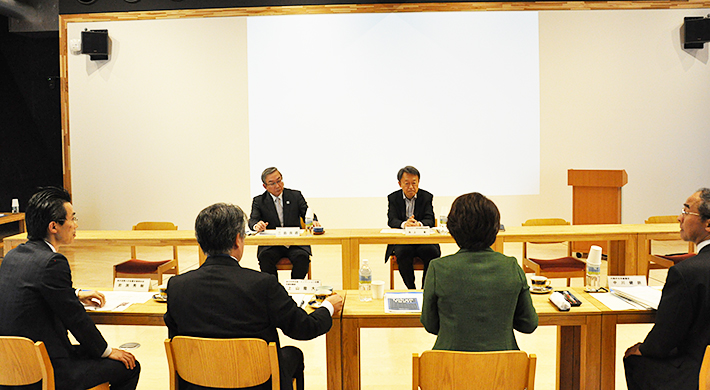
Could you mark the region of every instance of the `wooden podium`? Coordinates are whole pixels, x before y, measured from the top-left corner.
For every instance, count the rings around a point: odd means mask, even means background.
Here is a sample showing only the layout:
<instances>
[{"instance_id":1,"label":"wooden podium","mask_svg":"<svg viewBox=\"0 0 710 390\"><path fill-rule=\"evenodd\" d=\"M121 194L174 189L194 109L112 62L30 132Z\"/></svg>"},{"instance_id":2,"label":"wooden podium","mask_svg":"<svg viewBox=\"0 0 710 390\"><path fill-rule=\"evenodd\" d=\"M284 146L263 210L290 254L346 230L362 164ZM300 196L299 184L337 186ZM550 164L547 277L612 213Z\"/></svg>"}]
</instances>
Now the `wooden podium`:
<instances>
[{"instance_id":1,"label":"wooden podium","mask_svg":"<svg viewBox=\"0 0 710 390\"><path fill-rule=\"evenodd\" d=\"M581 170L569 169L568 174L568 185L573 186L573 225L592 224L621 224L621 189L628 181L626 170ZM590 245L598 245L603 248L603 252L607 252L607 242L574 242L571 249L575 252L588 253Z\"/></svg>"}]
</instances>

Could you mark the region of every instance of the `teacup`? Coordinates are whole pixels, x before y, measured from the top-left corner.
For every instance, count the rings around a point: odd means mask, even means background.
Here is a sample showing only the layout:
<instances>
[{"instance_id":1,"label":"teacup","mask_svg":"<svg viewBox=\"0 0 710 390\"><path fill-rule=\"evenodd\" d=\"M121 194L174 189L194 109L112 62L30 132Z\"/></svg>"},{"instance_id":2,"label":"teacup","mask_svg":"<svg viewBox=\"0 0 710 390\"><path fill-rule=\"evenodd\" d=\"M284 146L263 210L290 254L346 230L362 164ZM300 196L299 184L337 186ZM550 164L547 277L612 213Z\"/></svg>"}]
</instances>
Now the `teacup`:
<instances>
[{"instance_id":1,"label":"teacup","mask_svg":"<svg viewBox=\"0 0 710 390\"><path fill-rule=\"evenodd\" d=\"M332 286L321 286L316 289L315 295L314 293L316 303L319 307L327 298L327 297L333 294L333 290Z\"/></svg>"},{"instance_id":2,"label":"teacup","mask_svg":"<svg viewBox=\"0 0 710 390\"><path fill-rule=\"evenodd\" d=\"M548 290L551 282L548 278L544 276L535 275L531 277L531 289L536 292L540 292Z\"/></svg>"}]
</instances>

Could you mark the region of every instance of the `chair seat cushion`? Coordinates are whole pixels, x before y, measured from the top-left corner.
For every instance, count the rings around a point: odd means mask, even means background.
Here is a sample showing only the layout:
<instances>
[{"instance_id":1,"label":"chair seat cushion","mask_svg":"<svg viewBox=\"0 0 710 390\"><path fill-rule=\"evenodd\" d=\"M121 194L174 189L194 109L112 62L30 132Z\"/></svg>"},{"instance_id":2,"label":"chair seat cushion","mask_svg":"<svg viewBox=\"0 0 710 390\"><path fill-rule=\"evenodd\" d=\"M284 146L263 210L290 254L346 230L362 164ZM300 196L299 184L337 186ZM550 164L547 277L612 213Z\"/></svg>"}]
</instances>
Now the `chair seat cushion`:
<instances>
[{"instance_id":1,"label":"chair seat cushion","mask_svg":"<svg viewBox=\"0 0 710 390\"><path fill-rule=\"evenodd\" d=\"M173 260L151 261L136 259L131 259L122 263L115 265L115 271L121 273L136 274L140 274L153 273L157 271L158 267Z\"/></svg>"},{"instance_id":2,"label":"chair seat cushion","mask_svg":"<svg viewBox=\"0 0 710 390\"><path fill-rule=\"evenodd\" d=\"M655 256L668 260L673 261L674 264L678 264L680 262L696 255L695 253L684 253L680 254L658 255Z\"/></svg>"},{"instance_id":3,"label":"chair seat cushion","mask_svg":"<svg viewBox=\"0 0 710 390\"><path fill-rule=\"evenodd\" d=\"M584 270L586 269L586 263L583 261L573 257L566 257L551 259L540 259L528 258L528 260L535 263L539 265L540 269L543 271L549 271L566 272Z\"/></svg>"}]
</instances>

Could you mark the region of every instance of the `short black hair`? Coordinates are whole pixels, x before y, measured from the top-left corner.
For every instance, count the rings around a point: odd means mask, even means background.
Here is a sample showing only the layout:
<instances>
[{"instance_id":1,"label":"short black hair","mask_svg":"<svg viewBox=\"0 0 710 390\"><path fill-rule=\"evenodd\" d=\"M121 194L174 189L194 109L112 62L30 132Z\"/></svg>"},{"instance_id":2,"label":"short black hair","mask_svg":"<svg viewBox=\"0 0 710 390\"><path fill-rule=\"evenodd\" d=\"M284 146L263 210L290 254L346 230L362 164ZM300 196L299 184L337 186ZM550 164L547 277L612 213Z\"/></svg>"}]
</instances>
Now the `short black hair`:
<instances>
[{"instance_id":1,"label":"short black hair","mask_svg":"<svg viewBox=\"0 0 710 390\"><path fill-rule=\"evenodd\" d=\"M195 227L195 232L198 243L205 254L209 255L224 254L228 254L234 246L238 235L244 237L246 221L244 212L237 206L231 204L221 203L217 203L202 210L196 218Z\"/></svg>"},{"instance_id":2,"label":"short black hair","mask_svg":"<svg viewBox=\"0 0 710 390\"><path fill-rule=\"evenodd\" d=\"M702 220L710 219L710 188L700 188L698 191L701 202L698 207L698 212Z\"/></svg>"},{"instance_id":3,"label":"short black hair","mask_svg":"<svg viewBox=\"0 0 710 390\"><path fill-rule=\"evenodd\" d=\"M404 173L417 176L418 179L420 179L420 173L415 167L411 166L405 166L398 171L397 176L397 180L400 181Z\"/></svg>"},{"instance_id":4,"label":"short black hair","mask_svg":"<svg viewBox=\"0 0 710 390\"><path fill-rule=\"evenodd\" d=\"M500 227L500 214L496 205L490 199L479 193L475 192L459 196L453 203L447 219L447 228L460 248L475 251L480 251L493 245Z\"/></svg>"},{"instance_id":5,"label":"short black hair","mask_svg":"<svg viewBox=\"0 0 710 390\"><path fill-rule=\"evenodd\" d=\"M25 214L25 218L28 240L43 240L47 238L47 230L51 222L56 222L63 225L69 217L63 204L71 202L71 196L64 188L51 187L43 187L30 198Z\"/></svg>"}]
</instances>

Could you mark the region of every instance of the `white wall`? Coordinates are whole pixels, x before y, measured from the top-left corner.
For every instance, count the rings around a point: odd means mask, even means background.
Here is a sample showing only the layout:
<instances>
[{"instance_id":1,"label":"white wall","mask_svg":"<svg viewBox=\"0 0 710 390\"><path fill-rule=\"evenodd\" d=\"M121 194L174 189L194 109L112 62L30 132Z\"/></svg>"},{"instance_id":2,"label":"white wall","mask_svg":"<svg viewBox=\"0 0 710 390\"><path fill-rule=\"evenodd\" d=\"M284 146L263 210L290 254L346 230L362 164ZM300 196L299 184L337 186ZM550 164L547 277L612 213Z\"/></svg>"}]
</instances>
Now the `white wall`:
<instances>
[{"instance_id":1,"label":"white wall","mask_svg":"<svg viewBox=\"0 0 710 390\"><path fill-rule=\"evenodd\" d=\"M112 45L110 62L95 64L83 56L69 55L69 99L74 201L84 229L127 229L138 220L173 220L183 229L191 229L198 210L219 200L239 204L248 214L251 202L248 182L260 180L249 176L248 125L246 96L246 30L244 18L197 19L69 24L68 39L78 38L82 29L108 28ZM710 161L708 129L710 120L710 68L707 49L683 51L679 32L684 16L708 14L708 10L633 10L625 11L548 11L539 13L541 114L540 195L492 197L501 209L503 224L515 225L534 217L560 217L571 220L571 189L567 184L567 169L626 169L630 182L623 188L623 223L641 223L648 215L675 214L691 191L710 184ZM380 227L386 224L386 198L313 198L304 194L326 227ZM452 197L435 197L435 210L451 205ZM499 149L500 159L490 164L507 164L505 144L490 146ZM298 189L303 185L289 181L289 171L283 170L286 186ZM427 177L436 173L422 172L421 188L427 189ZM170 157L157 161L152 157L157 152L166 152ZM318 169L307 160L298 169ZM336 185L343 177L322 177ZM461 171L460 181L477 171ZM397 189L395 172L391 172L393 190Z\"/></svg>"}]
</instances>

